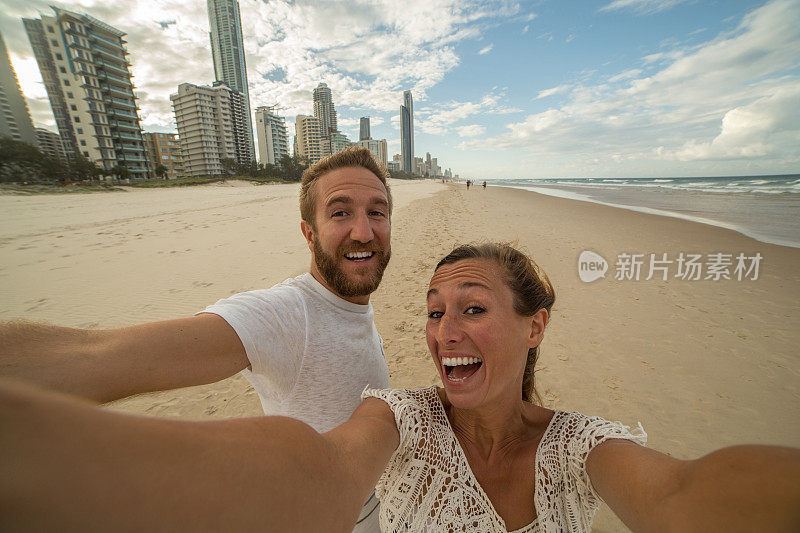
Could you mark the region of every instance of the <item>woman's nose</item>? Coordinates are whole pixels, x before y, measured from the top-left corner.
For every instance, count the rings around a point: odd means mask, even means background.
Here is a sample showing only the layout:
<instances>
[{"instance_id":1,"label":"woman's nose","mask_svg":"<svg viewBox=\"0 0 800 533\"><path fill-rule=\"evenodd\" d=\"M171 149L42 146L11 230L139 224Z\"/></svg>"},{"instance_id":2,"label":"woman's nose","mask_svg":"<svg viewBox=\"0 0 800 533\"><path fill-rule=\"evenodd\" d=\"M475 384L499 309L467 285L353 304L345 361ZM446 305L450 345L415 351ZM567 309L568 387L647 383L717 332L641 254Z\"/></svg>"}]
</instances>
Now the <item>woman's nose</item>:
<instances>
[{"instance_id":1,"label":"woman's nose","mask_svg":"<svg viewBox=\"0 0 800 533\"><path fill-rule=\"evenodd\" d=\"M437 334L438 340L441 345L454 342L461 341L462 333L458 319L449 314L445 313L440 320Z\"/></svg>"}]
</instances>

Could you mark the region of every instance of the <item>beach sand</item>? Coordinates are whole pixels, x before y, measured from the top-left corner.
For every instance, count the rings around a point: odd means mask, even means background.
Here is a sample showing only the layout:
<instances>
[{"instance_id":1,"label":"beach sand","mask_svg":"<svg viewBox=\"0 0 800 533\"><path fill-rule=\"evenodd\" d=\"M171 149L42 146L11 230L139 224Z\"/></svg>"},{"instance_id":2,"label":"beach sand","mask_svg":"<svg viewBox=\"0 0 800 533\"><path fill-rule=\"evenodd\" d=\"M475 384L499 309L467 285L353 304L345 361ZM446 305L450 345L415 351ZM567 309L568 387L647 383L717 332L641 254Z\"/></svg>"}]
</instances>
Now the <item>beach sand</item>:
<instances>
[{"instance_id":1,"label":"beach sand","mask_svg":"<svg viewBox=\"0 0 800 533\"><path fill-rule=\"evenodd\" d=\"M439 382L424 341L426 287L436 261L458 243L480 240L512 240L535 257L556 286L557 299L542 347L536 384L546 406L644 425L651 447L681 458L693 458L734 443L764 443L800 446L800 363L797 303L800 299L800 250L761 243L732 231L685 221L499 187L471 188L428 181L394 181L393 259L373 300L377 328L383 337L393 387L425 386ZM309 254L298 227L297 185L256 186L238 181L199 187L72 195L0 196L0 319L22 318L84 328L107 328L190 315L235 292L267 287L308 270ZM109 404L110 408L135 413L196 419L259 415L260 401L244 379L237 376L211 385L137 396ZM758 280L691 281L672 278L646 280L646 264L640 280L614 280L614 263L620 253L664 254L673 259L680 253L763 255ZM605 278L587 284L578 279L578 255L585 250L597 252L611 264ZM595 522L595 531L625 531L624 526L604 507Z\"/></svg>"}]
</instances>

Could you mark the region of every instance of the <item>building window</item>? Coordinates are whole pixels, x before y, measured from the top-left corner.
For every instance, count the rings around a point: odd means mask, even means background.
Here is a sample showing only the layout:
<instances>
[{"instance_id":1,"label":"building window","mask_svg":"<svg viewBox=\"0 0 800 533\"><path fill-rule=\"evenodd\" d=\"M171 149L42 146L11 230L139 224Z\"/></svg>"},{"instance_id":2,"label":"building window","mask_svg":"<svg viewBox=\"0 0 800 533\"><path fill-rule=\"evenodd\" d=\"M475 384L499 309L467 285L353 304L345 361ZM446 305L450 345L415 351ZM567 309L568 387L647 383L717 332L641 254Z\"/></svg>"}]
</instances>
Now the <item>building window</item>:
<instances>
[{"instance_id":1,"label":"building window","mask_svg":"<svg viewBox=\"0 0 800 533\"><path fill-rule=\"evenodd\" d=\"M78 116L74 116L76 117L73 117L75 123L80 123L80 118Z\"/></svg>"},{"instance_id":2,"label":"building window","mask_svg":"<svg viewBox=\"0 0 800 533\"><path fill-rule=\"evenodd\" d=\"M52 26L48 26L48 30L50 33L54 33L54 28Z\"/></svg>"},{"instance_id":3,"label":"building window","mask_svg":"<svg viewBox=\"0 0 800 533\"><path fill-rule=\"evenodd\" d=\"M82 128L77 128L77 133L82 135L83 133L83 132Z\"/></svg>"},{"instance_id":4,"label":"building window","mask_svg":"<svg viewBox=\"0 0 800 533\"><path fill-rule=\"evenodd\" d=\"M80 142L81 146L86 146L86 142L85 140L81 140Z\"/></svg>"},{"instance_id":5,"label":"building window","mask_svg":"<svg viewBox=\"0 0 800 533\"><path fill-rule=\"evenodd\" d=\"M87 151L83 151L83 155L88 158L89 157L89 153Z\"/></svg>"},{"instance_id":6,"label":"building window","mask_svg":"<svg viewBox=\"0 0 800 533\"><path fill-rule=\"evenodd\" d=\"M66 69L62 66L58 68L61 73L66 73Z\"/></svg>"},{"instance_id":7,"label":"building window","mask_svg":"<svg viewBox=\"0 0 800 533\"><path fill-rule=\"evenodd\" d=\"M51 40L52 47L53 46L58 46L58 42L57 41L53 39L54 40Z\"/></svg>"},{"instance_id":8,"label":"building window","mask_svg":"<svg viewBox=\"0 0 800 533\"><path fill-rule=\"evenodd\" d=\"M73 94L74 93L68 92L66 93L68 98L74 98Z\"/></svg>"},{"instance_id":9,"label":"building window","mask_svg":"<svg viewBox=\"0 0 800 533\"><path fill-rule=\"evenodd\" d=\"M70 86L70 84L69 80L64 79L63 82L64 80L64 85L66 86Z\"/></svg>"},{"instance_id":10,"label":"building window","mask_svg":"<svg viewBox=\"0 0 800 533\"><path fill-rule=\"evenodd\" d=\"M61 59L62 61L63 57L60 53L56 53L55 55L56 59L60 61Z\"/></svg>"},{"instance_id":11,"label":"building window","mask_svg":"<svg viewBox=\"0 0 800 533\"><path fill-rule=\"evenodd\" d=\"M72 104L70 106L71 110L76 111L77 111L77 109L76 105Z\"/></svg>"}]
</instances>

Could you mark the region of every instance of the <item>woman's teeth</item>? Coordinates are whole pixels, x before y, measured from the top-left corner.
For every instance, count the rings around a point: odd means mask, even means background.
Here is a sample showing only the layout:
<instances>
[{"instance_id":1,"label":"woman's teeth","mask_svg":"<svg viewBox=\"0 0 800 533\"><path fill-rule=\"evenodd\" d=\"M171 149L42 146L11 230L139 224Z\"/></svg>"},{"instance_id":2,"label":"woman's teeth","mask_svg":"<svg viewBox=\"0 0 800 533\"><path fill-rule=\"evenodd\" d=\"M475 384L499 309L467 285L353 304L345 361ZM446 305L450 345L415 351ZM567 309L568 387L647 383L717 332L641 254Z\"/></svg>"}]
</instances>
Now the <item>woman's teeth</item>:
<instances>
[{"instance_id":1,"label":"woman's teeth","mask_svg":"<svg viewBox=\"0 0 800 533\"><path fill-rule=\"evenodd\" d=\"M450 357L446 358L442 358L442 364L445 366L456 366L474 364L478 363L482 363L481 359L474 357Z\"/></svg>"}]
</instances>

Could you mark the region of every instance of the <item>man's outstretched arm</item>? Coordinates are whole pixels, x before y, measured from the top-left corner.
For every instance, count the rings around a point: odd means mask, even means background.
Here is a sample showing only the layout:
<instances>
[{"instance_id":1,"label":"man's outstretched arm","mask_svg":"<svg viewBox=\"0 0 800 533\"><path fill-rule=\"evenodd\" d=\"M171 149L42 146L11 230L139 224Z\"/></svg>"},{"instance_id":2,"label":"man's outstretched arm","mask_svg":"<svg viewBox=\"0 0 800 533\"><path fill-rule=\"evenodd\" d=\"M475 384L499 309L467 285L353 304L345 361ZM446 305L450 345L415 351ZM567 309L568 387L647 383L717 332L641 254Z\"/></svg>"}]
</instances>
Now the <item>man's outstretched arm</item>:
<instances>
[{"instance_id":1,"label":"man's outstretched arm","mask_svg":"<svg viewBox=\"0 0 800 533\"><path fill-rule=\"evenodd\" d=\"M231 376L249 365L244 347L233 329L223 318L212 314L201 314L193 317L152 323L112 330L83 330L19 321L0 324L0 376L11 377L31 382L48 389L69 393L100 402L105 402L140 393L210 383Z\"/></svg>"},{"instance_id":2,"label":"man's outstretched arm","mask_svg":"<svg viewBox=\"0 0 800 533\"><path fill-rule=\"evenodd\" d=\"M58 394L37 390L18 382L0 380L0 516L0 530L69 531L115 530L270 531L351 531L363 505L400 440L391 411L381 400L367 399L345 424L322 436L304 423L289 418L271 417L204 422L189 422L133 416L113 412Z\"/></svg>"}]
</instances>

